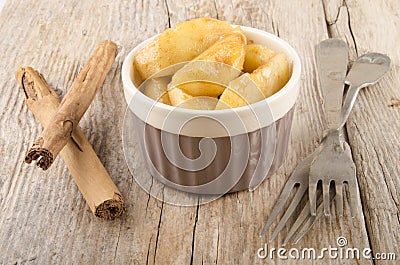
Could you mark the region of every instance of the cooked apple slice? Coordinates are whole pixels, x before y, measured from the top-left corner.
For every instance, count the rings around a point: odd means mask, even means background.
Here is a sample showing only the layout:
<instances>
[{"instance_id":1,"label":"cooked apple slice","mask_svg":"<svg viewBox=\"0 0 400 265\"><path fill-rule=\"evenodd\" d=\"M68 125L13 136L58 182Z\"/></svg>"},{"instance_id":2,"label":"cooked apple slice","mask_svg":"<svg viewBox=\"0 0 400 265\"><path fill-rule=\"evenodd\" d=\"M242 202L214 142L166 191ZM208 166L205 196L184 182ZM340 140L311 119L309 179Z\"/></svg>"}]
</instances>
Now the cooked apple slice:
<instances>
[{"instance_id":1,"label":"cooked apple slice","mask_svg":"<svg viewBox=\"0 0 400 265\"><path fill-rule=\"evenodd\" d=\"M143 93L147 96L157 101L161 102L165 104L171 105L167 89L168 82L168 78L164 78L161 77L157 78L152 78L148 80L143 84L144 88L143 89Z\"/></svg>"},{"instance_id":2,"label":"cooked apple slice","mask_svg":"<svg viewBox=\"0 0 400 265\"><path fill-rule=\"evenodd\" d=\"M189 94L188 94L179 88L177 87L175 87L168 90L168 93L170 100L172 106L177 106L190 99L194 97L193 96Z\"/></svg>"},{"instance_id":3,"label":"cooked apple slice","mask_svg":"<svg viewBox=\"0 0 400 265\"><path fill-rule=\"evenodd\" d=\"M245 51L244 49L247 43L247 39L244 33L240 27L236 27L234 30L229 32L225 34L215 43L209 48L199 55L193 60L201 60L217 62L226 64L240 70L238 71L242 70L245 57Z\"/></svg>"},{"instance_id":4,"label":"cooked apple slice","mask_svg":"<svg viewBox=\"0 0 400 265\"><path fill-rule=\"evenodd\" d=\"M184 93L193 96L205 96L216 97L222 94L227 84L233 79L240 75L244 60L244 50L247 40L242 30L238 27L233 31L226 34L212 46L193 60L185 65L174 74L168 88L171 90L180 89ZM171 99L179 93L176 92L170 95L172 105L182 103L178 98Z\"/></svg>"},{"instance_id":5,"label":"cooked apple slice","mask_svg":"<svg viewBox=\"0 0 400 265\"><path fill-rule=\"evenodd\" d=\"M257 44L250 44L245 46L245 59L243 69L244 72L249 73L253 72L254 70L263 65L267 63L276 53L267 47L263 45Z\"/></svg>"},{"instance_id":6,"label":"cooked apple slice","mask_svg":"<svg viewBox=\"0 0 400 265\"><path fill-rule=\"evenodd\" d=\"M161 34L152 42L137 53L134 59L134 66L142 80L145 80L154 74L167 67L174 64L191 60L203 52L216 42L223 34L230 32L233 28L226 22L211 18L199 18L177 24L175 29L168 29Z\"/></svg>"},{"instance_id":7,"label":"cooked apple slice","mask_svg":"<svg viewBox=\"0 0 400 265\"><path fill-rule=\"evenodd\" d=\"M216 109L222 109L239 107L254 103L272 95L282 88L288 81L290 76L288 61L285 54L279 53L272 57L267 64L261 66L255 70L250 74L247 73L230 82L227 89L222 94L216 107Z\"/></svg>"},{"instance_id":8,"label":"cooked apple slice","mask_svg":"<svg viewBox=\"0 0 400 265\"><path fill-rule=\"evenodd\" d=\"M268 63L256 69L250 76L253 81L259 86L265 98L270 96L280 90L288 81L290 77L290 73L289 64L286 55L283 53L279 53L272 57L268 62Z\"/></svg>"},{"instance_id":9,"label":"cooked apple slice","mask_svg":"<svg viewBox=\"0 0 400 265\"><path fill-rule=\"evenodd\" d=\"M264 96L258 85L250 78L250 74L247 73L231 81L228 85L227 89L225 89L219 100L218 105L217 103L216 109L221 109L234 108L244 106L264 99Z\"/></svg>"},{"instance_id":10,"label":"cooked apple slice","mask_svg":"<svg viewBox=\"0 0 400 265\"><path fill-rule=\"evenodd\" d=\"M182 103L177 106L179 107L188 109L205 110L214 110L218 102L218 99L213 97L204 96L201 96L197 97L192 97L192 98L182 102Z\"/></svg>"},{"instance_id":11,"label":"cooked apple slice","mask_svg":"<svg viewBox=\"0 0 400 265\"><path fill-rule=\"evenodd\" d=\"M191 95L194 96L202 96L217 97L221 95L227 86L222 84L204 81L193 81L191 82L184 83L176 87L180 89L186 93ZM228 71L230 70L226 71L224 72L230 72Z\"/></svg>"}]
</instances>

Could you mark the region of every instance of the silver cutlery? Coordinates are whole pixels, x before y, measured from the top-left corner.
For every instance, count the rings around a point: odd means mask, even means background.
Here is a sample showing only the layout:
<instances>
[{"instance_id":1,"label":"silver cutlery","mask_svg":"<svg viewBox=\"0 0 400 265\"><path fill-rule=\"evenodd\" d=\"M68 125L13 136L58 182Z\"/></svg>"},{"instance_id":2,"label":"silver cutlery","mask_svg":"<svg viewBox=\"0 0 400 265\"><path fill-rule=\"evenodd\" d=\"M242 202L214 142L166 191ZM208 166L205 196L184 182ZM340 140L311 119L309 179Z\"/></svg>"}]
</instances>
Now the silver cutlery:
<instances>
[{"instance_id":1,"label":"silver cutlery","mask_svg":"<svg viewBox=\"0 0 400 265\"><path fill-rule=\"evenodd\" d=\"M359 91L363 87L374 84L379 80L379 76L383 76L390 67L390 59L386 55L375 53L371 53L359 57L346 78L345 83L350 85L345 98L341 112L339 127L342 127L346 122L350 112L354 104ZM305 205L284 240L283 245L287 245L291 238L297 231L297 235L293 241L295 245L311 228L314 224L317 217L321 215L323 211L323 203L321 203L321 191L317 189L317 202L318 206L316 210L316 216L311 215L309 200ZM339 197L336 201L339 214L343 212L342 197L342 188L339 193L334 194L330 188L330 202ZM366 73L370 71L380 71L380 73L373 75L378 79L373 79L371 75L369 82L360 73ZM350 148L346 142L343 142L348 159L352 158ZM353 193L349 195L354 197L349 199L354 202L358 196ZM370 64L372 60L376 64L381 64L381 67L373 66L372 68ZM354 215L355 206L352 206L353 211L351 215Z\"/></svg>"},{"instance_id":2,"label":"silver cutlery","mask_svg":"<svg viewBox=\"0 0 400 265\"><path fill-rule=\"evenodd\" d=\"M348 61L348 47L346 43L337 39L328 39L320 43L316 48L317 69L324 100L323 104L325 109L325 118L326 136L317 150L318 155L312 160L309 175L309 197L311 214L316 215L316 197L314 191L316 191L318 180L314 172L318 173L320 169L326 167L326 163L330 164L332 161L323 161L324 157L333 154L328 150L333 146L340 146L339 132L337 129L339 121L339 116L341 108L344 88L344 81L346 76ZM329 215L329 190L330 182L322 183L324 210L325 215ZM341 200L338 195L337 201ZM313 171L313 164L316 167ZM314 163L315 159L319 162ZM340 159L341 155L336 157Z\"/></svg>"},{"instance_id":3,"label":"silver cutlery","mask_svg":"<svg viewBox=\"0 0 400 265\"><path fill-rule=\"evenodd\" d=\"M343 214L343 182L355 187L355 191L351 188L349 192L353 215L355 210L354 205L358 196L358 189L354 163L351 158L350 148L346 142L340 143L340 130L345 123L353 106L359 90L363 87L376 83L379 79L389 68L390 60L387 56L380 54L367 54L358 58L345 80L346 84L350 85L342 108L341 103L343 95L343 81L345 74L344 65L347 65L347 45L340 40L330 39L320 43L317 47L317 57L319 74L323 88L325 103L327 126L328 130L321 146L298 164L285 185L262 231L261 236L265 236L266 232L288 201L292 191L296 186L296 192L289 206L280 220L270 238L270 243L283 228L290 217L298 206L304 195L310 197L305 195L309 189L310 177L310 169L313 165L313 171L322 170L323 176L328 178L329 182L333 175L338 173L338 168L346 174L344 178L336 178L335 189L329 188L325 181L322 191L313 185L312 200L308 200L284 240L285 246L297 232L294 243L298 242L311 228L317 219L322 213L329 214L329 204L335 197L339 214ZM342 164L339 166L332 163L331 156ZM332 52L337 58L327 63ZM318 168L318 161L324 162L324 167ZM372 72L374 76L366 77ZM324 64L320 70L320 64ZM315 175L315 180L319 177Z\"/></svg>"},{"instance_id":4,"label":"silver cutlery","mask_svg":"<svg viewBox=\"0 0 400 265\"><path fill-rule=\"evenodd\" d=\"M311 215L316 215L316 192L318 182L322 182L322 187L324 211L325 215L329 215L330 202L329 195L329 188L332 182L335 185L336 195L335 199L339 216L343 215L343 184L347 184L351 212L351 216L354 217L356 212L358 195L358 185L356 175L356 170L354 162L344 151L340 140L340 133L342 128L346 122L360 89L367 86L375 84L390 68L390 60L388 56L377 53L369 53L359 57L352 67L345 80L346 84L350 85L345 98L344 104L340 112L340 122L329 128L319 148L319 153L314 159L311 164L309 175L309 198ZM325 98L326 102L330 98Z\"/></svg>"},{"instance_id":5,"label":"silver cutlery","mask_svg":"<svg viewBox=\"0 0 400 265\"><path fill-rule=\"evenodd\" d=\"M341 102L343 95L343 84L347 70L348 58L348 47L346 43L337 39L328 39L320 43L316 48L318 69L321 69L319 73L321 81L328 84L323 92L325 98L332 99L324 102L327 110L328 122L328 126L332 127L339 118ZM296 193L289 206L277 225L270 239L271 242L283 228L289 218L295 210L308 189L310 165L319 152L319 148L298 164L285 185L265 225L261 234L263 236L281 211L288 200L292 190L297 187Z\"/></svg>"},{"instance_id":6,"label":"silver cutlery","mask_svg":"<svg viewBox=\"0 0 400 265\"><path fill-rule=\"evenodd\" d=\"M339 126L340 127L344 126L353 107L358 94L362 87L363 88L372 85L379 81L390 68L391 61L389 57L383 54L377 53L369 53L363 55L359 57L353 65L350 71L346 77L345 82L349 87L346 94L341 113L341 118Z\"/></svg>"}]
</instances>

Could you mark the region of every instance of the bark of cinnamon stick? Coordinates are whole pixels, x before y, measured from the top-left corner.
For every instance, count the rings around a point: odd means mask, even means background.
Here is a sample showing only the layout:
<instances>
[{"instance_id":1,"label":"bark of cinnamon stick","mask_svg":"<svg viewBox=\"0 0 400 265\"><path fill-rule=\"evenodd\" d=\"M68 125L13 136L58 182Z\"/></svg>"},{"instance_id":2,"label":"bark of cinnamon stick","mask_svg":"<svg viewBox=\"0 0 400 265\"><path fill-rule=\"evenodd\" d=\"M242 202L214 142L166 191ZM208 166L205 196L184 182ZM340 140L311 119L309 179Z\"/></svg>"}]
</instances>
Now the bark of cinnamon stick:
<instances>
[{"instance_id":1,"label":"bark of cinnamon stick","mask_svg":"<svg viewBox=\"0 0 400 265\"><path fill-rule=\"evenodd\" d=\"M97 156L91 145L86 138L78 126L72 132L72 138L68 137L66 145L61 151L61 155L78 187L93 213L100 218L112 219L121 215L124 211L124 201L120 192L114 183ZM28 107L45 128L53 121L52 117L55 115L60 104L60 99L56 93L51 89L42 75L30 67L21 68L16 71L16 78L21 87L26 99L26 103Z\"/></svg>"},{"instance_id":2,"label":"bark of cinnamon stick","mask_svg":"<svg viewBox=\"0 0 400 265\"><path fill-rule=\"evenodd\" d=\"M117 45L108 39L99 44L90 58L84 67L81 71L64 98L61 102L57 111L46 126L40 137L36 140L28 151L25 157L25 162L30 163L34 160L38 160L36 165L46 171L49 168L57 155L69 141L72 131L78 124L80 120L92 101L97 91L104 81L114 61L117 54Z\"/></svg>"}]
</instances>

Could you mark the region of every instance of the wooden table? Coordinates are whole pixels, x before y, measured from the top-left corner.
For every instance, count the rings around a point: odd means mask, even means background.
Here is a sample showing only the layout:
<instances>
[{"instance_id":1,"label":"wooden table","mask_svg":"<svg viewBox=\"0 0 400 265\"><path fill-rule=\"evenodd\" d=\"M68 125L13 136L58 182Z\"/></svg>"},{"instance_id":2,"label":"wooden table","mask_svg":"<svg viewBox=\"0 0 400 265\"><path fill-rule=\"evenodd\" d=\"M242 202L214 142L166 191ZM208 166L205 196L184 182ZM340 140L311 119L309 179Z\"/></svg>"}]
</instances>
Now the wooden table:
<instances>
[{"instance_id":1,"label":"wooden table","mask_svg":"<svg viewBox=\"0 0 400 265\"><path fill-rule=\"evenodd\" d=\"M0 14L0 81L0 162L0 264L224 264L310 264L309 260L260 259L256 252L267 242L267 238L259 238L260 231L288 177L298 162L315 149L323 131L324 116L321 106L321 90L317 81L314 48L319 41L330 37L341 38L350 45L352 60L365 52L374 51L388 54L393 62L391 70L378 84L362 91L345 129L346 138L351 147L357 170L361 200L356 218L351 219L347 203L344 217L320 218L307 236L295 247L319 249L330 246L336 247L336 239L343 235L348 241L348 247L371 248L373 253L388 252L400 254L400 143L399 139L400 125L400 2L395 0L336 1L254 1L246 0L186 1L110 1L59 1L7 0ZM183 20L205 16L214 17L236 24L250 26L275 33L288 42L299 52L303 66L300 95L297 103L288 154L284 165L254 192L241 192L230 194L210 203L196 207L180 207L164 203L151 197L136 184L125 162L122 150L121 129L126 105L123 94L120 72L122 62L127 53L141 41ZM122 218L111 221L96 218L89 209L61 159L57 159L52 167L45 172L22 162L27 149L43 129L25 106L22 94L14 78L16 67L30 65L45 74L51 86L65 93L97 43L106 37L115 41L120 45L119 55L104 84L80 124L110 174L125 197L127 212ZM320 264L396 264L396 261L369 260L342 260L325 258ZM269 247L279 247L289 229L285 229ZM138 167L133 173L137 176L149 174Z\"/></svg>"}]
</instances>

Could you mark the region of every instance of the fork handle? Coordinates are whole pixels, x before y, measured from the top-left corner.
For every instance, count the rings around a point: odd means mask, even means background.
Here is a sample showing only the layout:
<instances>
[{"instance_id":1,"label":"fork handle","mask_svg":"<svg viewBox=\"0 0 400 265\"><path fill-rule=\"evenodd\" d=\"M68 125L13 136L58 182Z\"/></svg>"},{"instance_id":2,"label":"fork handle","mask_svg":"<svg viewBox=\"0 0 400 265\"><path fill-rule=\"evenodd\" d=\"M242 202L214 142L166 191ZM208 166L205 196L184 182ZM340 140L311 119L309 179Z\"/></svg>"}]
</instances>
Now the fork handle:
<instances>
[{"instance_id":1,"label":"fork handle","mask_svg":"<svg viewBox=\"0 0 400 265\"><path fill-rule=\"evenodd\" d=\"M342 101L344 88L344 81L346 76L348 61L348 47L347 43L339 39L328 39L319 43L316 47L316 64L323 97L323 102L325 117L325 127L327 130L332 129L336 129L340 121L340 113L342 105Z\"/></svg>"},{"instance_id":2,"label":"fork handle","mask_svg":"<svg viewBox=\"0 0 400 265\"><path fill-rule=\"evenodd\" d=\"M339 131L345 124L355 103L355 101L357 97L362 86L350 86L345 97L343 105L341 109L340 122L338 128Z\"/></svg>"}]
</instances>

